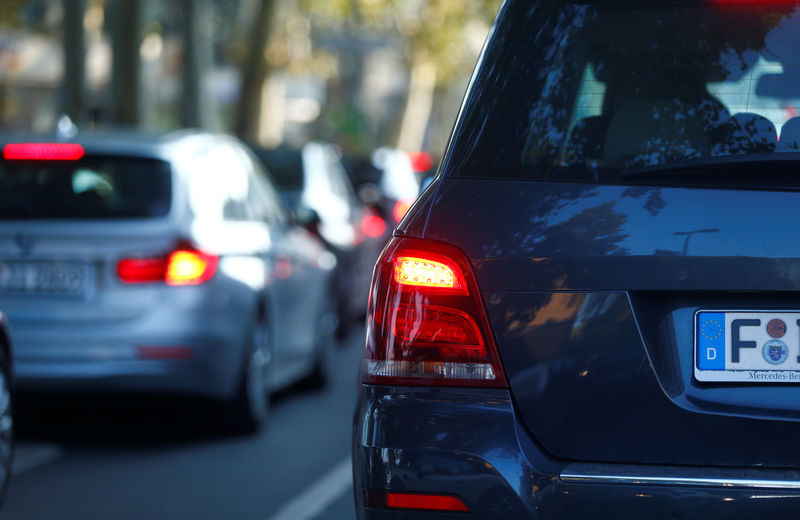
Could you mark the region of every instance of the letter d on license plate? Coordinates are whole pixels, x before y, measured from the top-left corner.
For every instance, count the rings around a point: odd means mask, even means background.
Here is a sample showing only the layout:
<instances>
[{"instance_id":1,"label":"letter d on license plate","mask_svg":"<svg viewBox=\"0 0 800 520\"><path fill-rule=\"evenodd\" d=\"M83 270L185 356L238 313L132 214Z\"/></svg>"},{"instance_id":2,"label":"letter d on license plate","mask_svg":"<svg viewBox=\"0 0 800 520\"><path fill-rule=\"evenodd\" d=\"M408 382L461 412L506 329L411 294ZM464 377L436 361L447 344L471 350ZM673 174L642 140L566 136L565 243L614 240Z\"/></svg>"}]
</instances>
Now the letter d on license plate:
<instances>
[{"instance_id":1,"label":"letter d on license plate","mask_svg":"<svg viewBox=\"0 0 800 520\"><path fill-rule=\"evenodd\" d=\"M695 361L694 374L697 381L714 382L795 383L800 383L800 312L784 311L738 311L700 310L695 313L694 328Z\"/></svg>"}]
</instances>

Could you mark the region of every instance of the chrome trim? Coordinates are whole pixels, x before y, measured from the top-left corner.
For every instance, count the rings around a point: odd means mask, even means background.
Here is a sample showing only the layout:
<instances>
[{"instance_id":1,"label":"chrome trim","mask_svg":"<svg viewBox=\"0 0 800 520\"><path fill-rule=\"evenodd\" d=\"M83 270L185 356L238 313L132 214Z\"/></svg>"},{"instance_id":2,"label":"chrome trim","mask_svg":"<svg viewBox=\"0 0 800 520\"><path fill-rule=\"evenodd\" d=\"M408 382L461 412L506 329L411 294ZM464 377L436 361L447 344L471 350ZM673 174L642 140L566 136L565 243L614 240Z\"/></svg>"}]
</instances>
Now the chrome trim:
<instances>
[{"instance_id":1,"label":"chrome trim","mask_svg":"<svg viewBox=\"0 0 800 520\"><path fill-rule=\"evenodd\" d=\"M575 463L566 467L560 474L560 480L565 483L590 484L653 485L715 487L728 488L800 490L800 472L794 471L751 469L696 468L671 466L666 467L602 464L583 464Z\"/></svg>"}]
</instances>

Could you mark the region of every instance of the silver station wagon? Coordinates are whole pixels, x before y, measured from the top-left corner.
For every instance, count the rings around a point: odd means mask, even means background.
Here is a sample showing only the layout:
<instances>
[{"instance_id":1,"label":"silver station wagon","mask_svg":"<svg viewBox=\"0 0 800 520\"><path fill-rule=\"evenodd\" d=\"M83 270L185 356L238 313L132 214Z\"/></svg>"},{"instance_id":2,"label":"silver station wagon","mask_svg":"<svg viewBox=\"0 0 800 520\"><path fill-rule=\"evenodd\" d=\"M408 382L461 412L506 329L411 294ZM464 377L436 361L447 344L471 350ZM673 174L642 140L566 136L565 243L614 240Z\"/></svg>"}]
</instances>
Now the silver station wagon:
<instances>
[{"instance_id":1,"label":"silver station wagon","mask_svg":"<svg viewBox=\"0 0 800 520\"><path fill-rule=\"evenodd\" d=\"M332 254L287 214L267 175L245 146L233 138L197 132L180 132L158 137L110 134L81 137L69 142L5 142L0 147L0 307L8 314L17 350L14 366L18 387L40 391L122 392L197 395L225 401L231 427L244 431L257 430L268 414L269 392L305 377L325 383L335 320L331 274L337 262Z\"/></svg>"}]
</instances>

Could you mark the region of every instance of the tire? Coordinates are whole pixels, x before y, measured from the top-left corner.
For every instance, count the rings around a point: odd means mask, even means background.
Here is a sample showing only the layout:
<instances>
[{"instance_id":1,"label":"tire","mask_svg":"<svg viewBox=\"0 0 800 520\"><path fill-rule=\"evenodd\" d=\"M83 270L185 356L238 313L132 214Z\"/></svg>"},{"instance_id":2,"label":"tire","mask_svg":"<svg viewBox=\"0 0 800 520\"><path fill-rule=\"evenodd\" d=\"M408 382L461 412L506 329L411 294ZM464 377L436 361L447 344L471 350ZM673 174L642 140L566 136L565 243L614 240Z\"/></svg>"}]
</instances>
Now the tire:
<instances>
[{"instance_id":1,"label":"tire","mask_svg":"<svg viewBox=\"0 0 800 520\"><path fill-rule=\"evenodd\" d=\"M268 330L265 317L260 317L251 328L249 334L249 342L236 396L227 406L226 426L234 433L241 434L250 434L255 433L263 428L267 422L270 410L270 380L272 356L270 346Z\"/></svg>"},{"instance_id":2,"label":"tire","mask_svg":"<svg viewBox=\"0 0 800 520\"><path fill-rule=\"evenodd\" d=\"M10 360L4 351L0 350L0 505L4 501L12 475L14 447L13 432L13 395L11 390L10 373L11 375Z\"/></svg>"}]
</instances>

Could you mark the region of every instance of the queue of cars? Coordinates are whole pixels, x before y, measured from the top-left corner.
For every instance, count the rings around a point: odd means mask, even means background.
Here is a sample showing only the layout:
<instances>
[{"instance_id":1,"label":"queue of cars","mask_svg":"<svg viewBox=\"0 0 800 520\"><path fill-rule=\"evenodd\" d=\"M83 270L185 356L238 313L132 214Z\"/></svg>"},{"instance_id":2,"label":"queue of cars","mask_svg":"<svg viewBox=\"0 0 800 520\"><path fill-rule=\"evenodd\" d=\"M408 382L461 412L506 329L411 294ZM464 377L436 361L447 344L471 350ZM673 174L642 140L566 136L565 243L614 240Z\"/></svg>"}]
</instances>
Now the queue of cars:
<instances>
[{"instance_id":1,"label":"queue of cars","mask_svg":"<svg viewBox=\"0 0 800 520\"><path fill-rule=\"evenodd\" d=\"M232 431L249 432L259 429L268 417L270 393L301 379L320 386L326 383L337 324L351 324L363 317L374 256L360 255L359 225L363 210L332 146L312 143L299 152L305 178L292 181L279 164L271 174L249 148L234 138L197 131L182 131L159 136L124 133L94 133L63 140L22 138L0 144L0 308L8 315L10 336L15 340L14 371L16 388L46 392L121 392L196 395L221 403L224 425ZM315 213L288 210L284 201L298 202ZM10 369L10 349L0 359ZM2 381L7 387L11 372Z\"/></svg>"},{"instance_id":2,"label":"queue of cars","mask_svg":"<svg viewBox=\"0 0 800 520\"><path fill-rule=\"evenodd\" d=\"M33 135L0 141L0 453L0 501L10 479L13 454L12 394L16 391L196 396L207 399L222 428L235 434L259 431L269 416L270 394L299 381L322 388L330 378L332 348L354 325L364 320L373 265L398 219L390 221L360 199L335 146L312 142L297 150L252 148L231 137L191 129L160 135L120 132L92 132L63 139Z\"/></svg>"}]
</instances>

